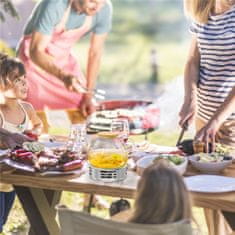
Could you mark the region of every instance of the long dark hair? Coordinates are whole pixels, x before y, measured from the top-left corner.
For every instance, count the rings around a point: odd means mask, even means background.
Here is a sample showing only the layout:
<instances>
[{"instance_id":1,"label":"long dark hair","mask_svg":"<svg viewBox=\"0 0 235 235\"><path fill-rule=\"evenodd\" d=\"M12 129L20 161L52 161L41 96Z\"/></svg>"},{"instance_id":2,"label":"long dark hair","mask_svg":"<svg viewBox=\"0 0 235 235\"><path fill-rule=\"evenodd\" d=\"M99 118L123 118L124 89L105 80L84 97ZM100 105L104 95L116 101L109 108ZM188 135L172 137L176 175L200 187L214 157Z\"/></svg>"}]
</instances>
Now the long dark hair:
<instances>
[{"instance_id":1,"label":"long dark hair","mask_svg":"<svg viewBox=\"0 0 235 235\"><path fill-rule=\"evenodd\" d=\"M0 87L1 89L5 89L11 85L14 80L21 76L25 75L26 73L23 63L21 63L18 59L10 57L8 55L1 53L0 54Z\"/></svg>"}]
</instances>

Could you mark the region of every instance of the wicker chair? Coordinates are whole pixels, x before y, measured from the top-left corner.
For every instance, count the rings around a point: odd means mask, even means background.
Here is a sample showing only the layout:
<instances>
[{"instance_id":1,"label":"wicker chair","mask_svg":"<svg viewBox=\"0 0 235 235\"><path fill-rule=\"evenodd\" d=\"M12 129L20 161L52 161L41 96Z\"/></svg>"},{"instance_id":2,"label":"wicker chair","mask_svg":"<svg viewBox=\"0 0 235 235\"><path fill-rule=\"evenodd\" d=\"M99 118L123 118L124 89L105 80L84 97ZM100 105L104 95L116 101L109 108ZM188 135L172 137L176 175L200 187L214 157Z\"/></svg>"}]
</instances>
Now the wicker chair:
<instances>
[{"instance_id":1,"label":"wicker chair","mask_svg":"<svg viewBox=\"0 0 235 235\"><path fill-rule=\"evenodd\" d=\"M110 220L106 220L81 212L70 210L71 209L57 207L59 215L59 219L61 227L61 235L192 235L192 229L190 224L179 222L170 224L154 225L143 224L127 223L118 222Z\"/></svg>"}]
</instances>

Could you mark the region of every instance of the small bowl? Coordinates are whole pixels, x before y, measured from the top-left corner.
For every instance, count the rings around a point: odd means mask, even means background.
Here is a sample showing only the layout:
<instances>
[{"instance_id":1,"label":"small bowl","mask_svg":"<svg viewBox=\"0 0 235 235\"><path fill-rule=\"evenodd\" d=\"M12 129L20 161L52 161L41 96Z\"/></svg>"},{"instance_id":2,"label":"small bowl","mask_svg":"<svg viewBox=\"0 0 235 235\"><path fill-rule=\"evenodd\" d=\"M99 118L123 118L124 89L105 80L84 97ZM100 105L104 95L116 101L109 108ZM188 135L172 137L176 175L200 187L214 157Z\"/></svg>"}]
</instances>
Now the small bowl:
<instances>
[{"instance_id":1,"label":"small bowl","mask_svg":"<svg viewBox=\"0 0 235 235\"><path fill-rule=\"evenodd\" d=\"M158 158L156 157L161 157L161 155L156 155L154 156L147 156L140 159L136 162L137 170L137 174L142 175L143 171L152 164L153 164L154 159ZM179 165L172 165L172 169L173 167L179 174L183 175L185 172L187 168L188 162L188 160L185 156L184 158L184 162ZM168 153L167 155L169 155Z\"/></svg>"},{"instance_id":2,"label":"small bowl","mask_svg":"<svg viewBox=\"0 0 235 235\"><path fill-rule=\"evenodd\" d=\"M232 164L233 160L232 161L232 157L227 157L226 155L227 160L223 160L222 162L199 162L199 157L197 154L189 157L189 159L194 168L204 173L210 174L214 174L218 173L222 171L227 167Z\"/></svg>"}]
</instances>

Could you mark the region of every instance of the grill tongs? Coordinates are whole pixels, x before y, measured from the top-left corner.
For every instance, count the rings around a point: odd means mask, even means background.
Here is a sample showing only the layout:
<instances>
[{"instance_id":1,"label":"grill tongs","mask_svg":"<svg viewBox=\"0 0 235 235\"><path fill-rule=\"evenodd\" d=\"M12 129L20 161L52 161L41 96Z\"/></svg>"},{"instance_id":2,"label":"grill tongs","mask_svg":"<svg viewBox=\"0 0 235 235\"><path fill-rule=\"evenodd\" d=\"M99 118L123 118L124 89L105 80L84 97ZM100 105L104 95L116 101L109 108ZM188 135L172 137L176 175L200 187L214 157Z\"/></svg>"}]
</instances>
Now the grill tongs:
<instances>
[{"instance_id":1,"label":"grill tongs","mask_svg":"<svg viewBox=\"0 0 235 235\"><path fill-rule=\"evenodd\" d=\"M73 82L73 85L77 91L81 91L79 92L86 94L90 94L94 96L95 98L104 100L105 98L105 96L106 92L105 91L101 89L97 89L89 90L85 87L81 85L81 84L77 82Z\"/></svg>"}]
</instances>

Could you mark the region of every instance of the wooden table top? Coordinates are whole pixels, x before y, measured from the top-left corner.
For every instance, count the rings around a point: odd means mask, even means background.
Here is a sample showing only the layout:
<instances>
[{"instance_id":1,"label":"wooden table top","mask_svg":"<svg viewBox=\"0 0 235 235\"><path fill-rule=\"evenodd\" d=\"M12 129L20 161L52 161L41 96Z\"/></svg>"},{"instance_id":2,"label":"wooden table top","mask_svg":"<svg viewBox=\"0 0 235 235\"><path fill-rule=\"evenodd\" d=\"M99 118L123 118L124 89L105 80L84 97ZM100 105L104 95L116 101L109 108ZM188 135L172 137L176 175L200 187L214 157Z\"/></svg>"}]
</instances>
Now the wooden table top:
<instances>
[{"instance_id":1,"label":"wooden table top","mask_svg":"<svg viewBox=\"0 0 235 235\"><path fill-rule=\"evenodd\" d=\"M139 177L135 172L129 171L127 177L124 181L120 182L110 183L106 183L90 180L88 173L88 169L85 169L83 174L78 175L60 176L42 176L19 172L16 171L12 172L0 172L0 182L7 183L15 185L22 186L37 188L41 188L55 190L69 191L73 192L90 193L103 195L116 197L120 197L133 198ZM221 193L201 193L191 192L194 201L194 205L202 207L207 207L215 209L222 209L228 211L235 212L235 192ZM235 177L235 163L234 163L224 171L221 175ZM188 169L185 176L190 176L200 174L196 171L189 165Z\"/></svg>"}]
</instances>

